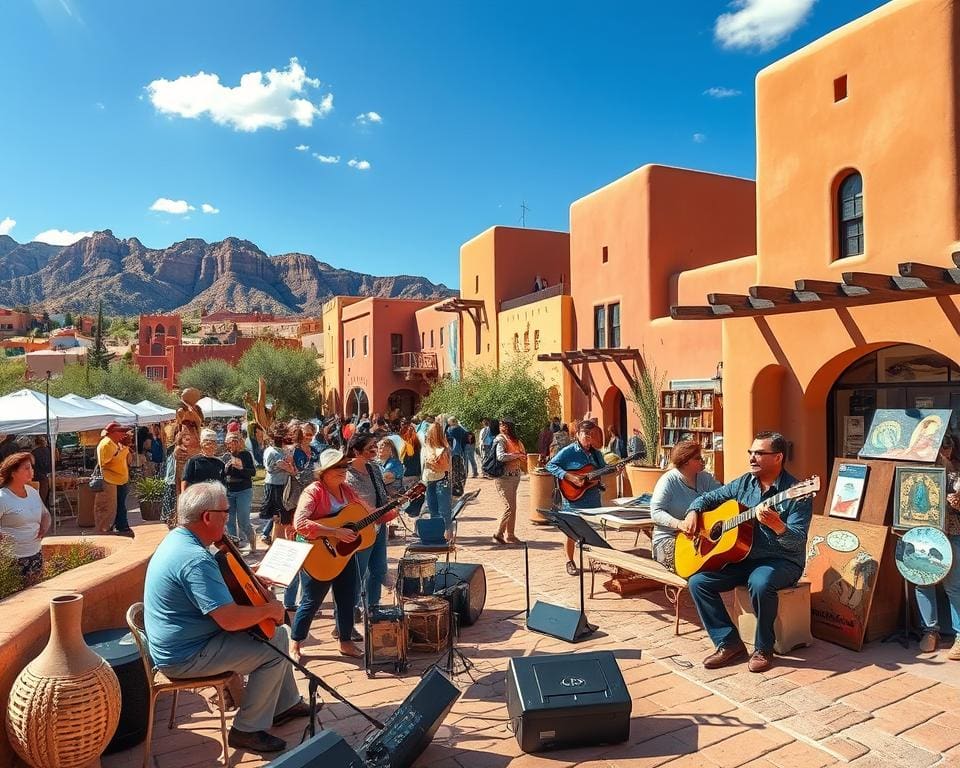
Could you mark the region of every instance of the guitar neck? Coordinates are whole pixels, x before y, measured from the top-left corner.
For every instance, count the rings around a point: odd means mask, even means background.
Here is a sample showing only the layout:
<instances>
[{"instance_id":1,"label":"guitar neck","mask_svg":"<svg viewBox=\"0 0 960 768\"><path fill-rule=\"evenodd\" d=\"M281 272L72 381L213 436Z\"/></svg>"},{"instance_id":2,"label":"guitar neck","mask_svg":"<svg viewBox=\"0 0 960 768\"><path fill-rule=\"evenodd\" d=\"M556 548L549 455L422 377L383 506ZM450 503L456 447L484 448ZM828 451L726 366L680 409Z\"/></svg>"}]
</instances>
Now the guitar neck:
<instances>
[{"instance_id":1,"label":"guitar neck","mask_svg":"<svg viewBox=\"0 0 960 768\"><path fill-rule=\"evenodd\" d=\"M742 513L724 522L723 527L723 531L728 531L746 522L756 518L760 510L778 504L788 497L788 491L783 491L742 512Z\"/></svg>"},{"instance_id":2,"label":"guitar neck","mask_svg":"<svg viewBox=\"0 0 960 768\"><path fill-rule=\"evenodd\" d=\"M595 479L619 470L620 467L632 461L636 460L637 456L633 455L617 462L613 464L601 467L588 473L585 477L589 480Z\"/></svg>"},{"instance_id":3,"label":"guitar neck","mask_svg":"<svg viewBox=\"0 0 960 768\"><path fill-rule=\"evenodd\" d=\"M374 523L385 514L397 506L408 500L405 496L402 496L375 510L368 515L357 522L355 527L359 530L365 528Z\"/></svg>"}]
</instances>

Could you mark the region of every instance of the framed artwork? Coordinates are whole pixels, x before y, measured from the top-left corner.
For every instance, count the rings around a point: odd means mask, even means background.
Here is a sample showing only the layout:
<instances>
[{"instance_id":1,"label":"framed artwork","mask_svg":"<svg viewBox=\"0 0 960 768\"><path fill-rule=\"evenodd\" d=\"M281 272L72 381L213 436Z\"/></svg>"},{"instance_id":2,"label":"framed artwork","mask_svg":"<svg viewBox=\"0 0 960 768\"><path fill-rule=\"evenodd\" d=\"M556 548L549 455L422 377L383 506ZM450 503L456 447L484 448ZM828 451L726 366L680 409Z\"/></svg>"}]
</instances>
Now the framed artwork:
<instances>
[{"instance_id":1,"label":"framed artwork","mask_svg":"<svg viewBox=\"0 0 960 768\"><path fill-rule=\"evenodd\" d=\"M898 459L928 463L936 461L940 444L949 425L952 413L949 409L878 409L874 414L865 442L858 455L862 458Z\"/></svg>"},{"instance_id":2,"label":"framed artwork","mask_svg":"<svg viewBox=\"0 0 960 768\"><path fill-rule=\"evenodd\" d=\"M902 346L879 350L877 356L878 382L883 383L915 383L946 382L948 378L948 360L942 356L919 347L905 350Z\"/></svg>"},{"instance_id":3,"label":"framed artwork","mask_svg":"<svg viewBox=\"0 0 960 768\"><path fill-rule=\"evenodd\" d=\"M895 471L894 494L894 512L893 527L901 530L921 526L931 526L942 529L945 525L946 470L941 467L898 466Z\"/></svg>"},{"instance_id":4,"label":"framed artwork","mask_svg":"<svg viewBox=\"0 0 960 768\"><path fill-rule=\"evenodd\" d=\"M804 577L811 584L811 630L815 637L858 651L863 645L881 561L889 529L884 526L838 520L825 516L814 516L811 521Z\"/></svg>"},{"instance_id":5,"label":"framed artwork","mask_svg":"<svg viewBox=\"0 0 960 768\"><path fill-rule=\"evenodd\" d=\"M835 489L828 513L830 517L852 520L858 519L863 498L869 467L864 464L852 464L842 463L839 467L835 485Z\"/></svg>"}]
</instances>

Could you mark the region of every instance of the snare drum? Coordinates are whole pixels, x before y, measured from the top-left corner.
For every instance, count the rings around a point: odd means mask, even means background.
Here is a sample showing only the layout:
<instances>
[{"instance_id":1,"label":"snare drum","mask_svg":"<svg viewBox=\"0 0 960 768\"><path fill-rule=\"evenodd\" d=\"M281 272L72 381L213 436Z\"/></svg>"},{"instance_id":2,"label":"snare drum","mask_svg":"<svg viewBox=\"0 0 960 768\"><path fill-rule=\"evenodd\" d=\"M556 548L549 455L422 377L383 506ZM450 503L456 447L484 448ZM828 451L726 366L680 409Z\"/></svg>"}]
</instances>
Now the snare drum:
<instances>
[{"instance_id":1,"label":"snare drum","mask_svg":"<svg viewBox=\"0 0 960 768\"><path fill-rule=\"evenodd\" d=\"M407 623L409 650L427 653L439 653L448 648L450 625L449 603L441 598L431 597L406 600L403 607Z\"/></svg>"},{"instance_id":2,"label":"snare drum","mask_svg":"<svg viewBox=\"0 0 960 768\"><path fill-rule=\"evenodd\" d=\"M434 595L438 556L430 554L408 554L399 559L397 587L401 598L408 598Z\"/></svg>"}]
</instances>

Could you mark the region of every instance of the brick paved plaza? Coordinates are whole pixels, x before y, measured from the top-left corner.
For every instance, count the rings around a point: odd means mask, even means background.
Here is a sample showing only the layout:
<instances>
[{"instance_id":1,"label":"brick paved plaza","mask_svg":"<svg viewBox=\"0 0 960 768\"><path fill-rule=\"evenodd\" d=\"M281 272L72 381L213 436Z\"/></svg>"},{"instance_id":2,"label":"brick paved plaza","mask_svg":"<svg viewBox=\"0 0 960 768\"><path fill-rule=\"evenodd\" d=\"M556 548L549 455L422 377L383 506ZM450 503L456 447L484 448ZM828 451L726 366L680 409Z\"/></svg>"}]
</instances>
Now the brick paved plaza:
<instances>
[{"instance_id":1,"label":"brick paved plaza","mask_svg":"<svg viewBox=\"0 0 960 768\"><path fill-rule=\"evenodd\" d=\"M751 675L744 664L706 672L698 662L712 649L688 602L681 611L681 636L674 637L672 608L657 590L625 599L604 590L586 602L589 618L601 630L575 646L524 629L523 549L494 546L488 534L493 531L499 503L491 481L469 481L468 488L482 487L479 500L464 511L459 528L460 561L484 564L489 592L481 621L462 631L460 648L475 665L473 682L463 674L456 679L463 693L417 765L444 768L498 768L502 766L683 767L815 768L846 763L859 768L886 766L960 766L960 664L947 661L945 649L936 656L917 657L916 645L905 651L896 643L872 644L859 654L822 641L780 659L767 674ZM615 653L633 699L631 735L626 744L524 755L506 723L505 675L508 659L518 655L609 649ZM359 706L383 721L412 689L432 659L417 655L410 671L401 677L381 672L371 681L359 665L339 656L330 634L330 605L317 620L305 649L307 666ZM184 693L175 730L166 730L170 699L160 700L153 746L155 766L213 766L220 752L218 716L202 697ZM530 544L533 597L575 606L577 580L564 573L558 532L527 523L527 482L521 484L519 502L522 518L517 534ZM370 730L366 721L329 696L321 714L322 724L357 745ZM104 758L104 768L132 768L143 763L140 747ZM267 763L255 754L231 751L232 764L255 766ZM299 741L303 720L276 730L292 746ZM633 547L633 534L611 534L611 541L620 548ZM402 553L403 539L390 542L391 561Z\"/></svg>"}]
</instances>

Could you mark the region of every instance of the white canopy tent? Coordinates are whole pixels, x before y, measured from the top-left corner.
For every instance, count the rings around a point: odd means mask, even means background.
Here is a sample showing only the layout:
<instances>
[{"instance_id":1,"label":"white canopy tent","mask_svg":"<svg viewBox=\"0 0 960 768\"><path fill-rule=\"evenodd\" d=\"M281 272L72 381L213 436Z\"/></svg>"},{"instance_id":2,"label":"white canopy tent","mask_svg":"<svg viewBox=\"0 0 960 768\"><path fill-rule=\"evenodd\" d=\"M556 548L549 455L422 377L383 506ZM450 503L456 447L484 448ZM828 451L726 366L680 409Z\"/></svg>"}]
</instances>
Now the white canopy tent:
<instances>
[{"instance_id":1,"label":"white canopy tent","mask_svg":"<svg viewBox=\"0 0 960 768\"><path fill-rule=\"evenodd\" d=\"M176 415L172 411L170 416L159 413L156 406L151 403L149 408L139 404L133 404L105 394L101 394L89 399L93 402L101 405L117 415L131 415L135 418L133 423L139 425L157 423L170 420Z\"/></svg>"},{"instance_id":2,"label":"white canopy tent","mask_svg":"<svg viewBox=\"0 0 960 768\"><path fill-rule=\"evenodd\" d=\"M246 412L245 408L220 401L210 397L203 397L196 404L201 410L205 418L230 418L235 417L240 418L245 416Z\"/></svg>"},{"instance_id":3,"label":"white canopy tent","mask_svg":"<svg viewBox=\"0 0 960 768\"><path fill-rule=\"evenodd\" d=\"M47 399L45 394L31 389L23 389L0 398L0 433L36 435L49 433L53 435L65 432L83 431L103 428L114 417L108 409L102 408L98 410L88 407L82 407L76 403L54 397L49 397L49 430L48 425Z\"/></svg>"},{"instance_id":4,"label":"white canopy tent","mask_svg":"<svg viewBox=\"0 0 960 768\"><path fill-rule=\"evenodd\" d=\"M132 426L136 421L136 417L131 414L119 414L109 409L101 404L87 399L75 394L71 393L60 398L60 400L75 406L90 414L94 414L103 418L101 428L111 421L116 421L121 424L127 426Z\"/></svg>"},{"instance_id":5,"label":"white canopy tent","mask_svg":"<svg viewBox=\"0 0 960 768\"><path fill-rule=\"evenodd\" d=\"M137 408L151 411L160 417L160 421L169 421L176 418L176 411L172 409L152 402L147 400L143 400L135 404ZM141 418L141 423L149 423L144 421Z\"/></svg>"}]
</instances>

